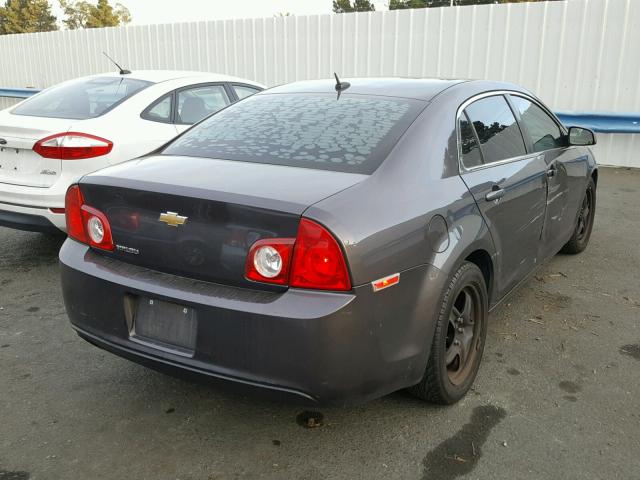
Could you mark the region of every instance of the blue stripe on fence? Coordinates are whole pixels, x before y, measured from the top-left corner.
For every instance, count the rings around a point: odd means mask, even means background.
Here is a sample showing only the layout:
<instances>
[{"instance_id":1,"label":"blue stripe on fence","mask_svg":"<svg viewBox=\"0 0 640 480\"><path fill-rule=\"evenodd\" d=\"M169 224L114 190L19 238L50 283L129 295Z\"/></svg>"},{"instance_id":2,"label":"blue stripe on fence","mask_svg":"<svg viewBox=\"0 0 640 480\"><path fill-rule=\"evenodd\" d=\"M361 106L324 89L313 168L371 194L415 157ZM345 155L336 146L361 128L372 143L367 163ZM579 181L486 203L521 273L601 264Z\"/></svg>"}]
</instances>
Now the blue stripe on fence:
<instances>
[{"instance_id":1,"label":"blue stripe on fence","mask_svg":"<svg viewBox=\"0 0 640 480\"><path fill-rule=\"evenodd\" d=\"M565 126L579 126L592 129L597 132L604 133L640 134L640 113L635 114L627 113L602 113L598 112L594 113L572 112L556 112L556 114ZM0 88L0 97L5 97L23 99L27 98L39 92L41 90L28 88Z\"/></svg>"},{"instance_id":2,"label":"blue stripe on fence","mask_svg":"<svg viewBox=\"0 0 640 480\"><path fill-rule=\"evenodd\" d=\"M602 113L598 112L592 113L564 112L556 112L556 114L565 126L578 126L588 128L601 133L640 134L640 113L636 114L622 113Z\"/></svg>"},{"instance_id":3,"label":"blue stripe on fence","mask_svg":"<svg viewBox=\"0 0 640 480\"><path fill-rule=\"evenodd\" d=\"M0 97L5 97L23 99L27 98L41 91L37 89L25 88L0 88Z\"/></svg>"}]
</instances>

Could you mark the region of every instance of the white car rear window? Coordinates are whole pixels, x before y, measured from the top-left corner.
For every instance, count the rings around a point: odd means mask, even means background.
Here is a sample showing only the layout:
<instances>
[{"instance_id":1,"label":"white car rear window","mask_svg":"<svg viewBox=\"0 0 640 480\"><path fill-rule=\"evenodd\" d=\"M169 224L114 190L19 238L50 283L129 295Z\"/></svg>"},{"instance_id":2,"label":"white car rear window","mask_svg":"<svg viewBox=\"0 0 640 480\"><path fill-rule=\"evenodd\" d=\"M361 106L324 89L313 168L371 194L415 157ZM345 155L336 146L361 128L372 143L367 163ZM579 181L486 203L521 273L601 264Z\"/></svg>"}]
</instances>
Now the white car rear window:
<instances>
[{"instance_id":1,"label":"white car rear window","mask_svg":"<svg viewBox=\"0 0 640 480\"><path fill-rule=\"evenodd\" d=\"M151 85L152 82L123 77L94 77L52 87L28 99L12 110L11 114L41 117L72 119L86 119L98 117L110 110L136 93Z\"/></svg>"}]
</instances>

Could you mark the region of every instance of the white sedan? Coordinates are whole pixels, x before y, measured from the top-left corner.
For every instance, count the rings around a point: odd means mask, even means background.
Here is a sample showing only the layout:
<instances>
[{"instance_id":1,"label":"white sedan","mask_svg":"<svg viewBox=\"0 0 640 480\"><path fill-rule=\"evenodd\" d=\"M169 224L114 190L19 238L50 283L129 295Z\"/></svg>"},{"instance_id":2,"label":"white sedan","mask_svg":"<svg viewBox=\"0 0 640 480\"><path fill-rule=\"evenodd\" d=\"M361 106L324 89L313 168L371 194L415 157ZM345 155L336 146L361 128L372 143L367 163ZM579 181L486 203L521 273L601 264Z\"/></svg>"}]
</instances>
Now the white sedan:
<instances>
[{"instance_id":1,"label":"white sedan","mask_svg":"<svg viewBox=\"0 0 640 480\"><path fill-rule=\"evenodd\" d=\"M87 173L146 154L158 148L196 122L234 102L263 89L263 85L247 80L221 75L196 72L161 71L138 71L131 74L110 73L80 78L48 88L13 107L0 112L0 226L33 231L65 231L64 199L67 187Z\"/></svg>"}]
</instances>

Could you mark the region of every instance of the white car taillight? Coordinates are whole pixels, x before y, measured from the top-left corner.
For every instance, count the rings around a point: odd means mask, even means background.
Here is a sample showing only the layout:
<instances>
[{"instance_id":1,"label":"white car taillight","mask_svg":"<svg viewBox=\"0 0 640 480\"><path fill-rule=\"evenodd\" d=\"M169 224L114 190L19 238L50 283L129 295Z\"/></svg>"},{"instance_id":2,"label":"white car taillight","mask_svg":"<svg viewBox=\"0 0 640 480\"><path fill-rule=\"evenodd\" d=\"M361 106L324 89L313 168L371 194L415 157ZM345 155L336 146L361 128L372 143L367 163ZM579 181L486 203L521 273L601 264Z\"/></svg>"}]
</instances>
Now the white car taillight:
<instances>
[{"instance_id":1,"label":"white car taillight","mask_svg":"<svg viewBox=\"0 0 640 480\"><path fill-rule=\"evenodd\" d=\"M48 158L64 160L77 160L97 157L108 154L113 149L113 143L106 139L92 135L78 132L68 132L49 136L40 140L34 145L33 150L44 158Z\"/></svg>"}]
</instances>

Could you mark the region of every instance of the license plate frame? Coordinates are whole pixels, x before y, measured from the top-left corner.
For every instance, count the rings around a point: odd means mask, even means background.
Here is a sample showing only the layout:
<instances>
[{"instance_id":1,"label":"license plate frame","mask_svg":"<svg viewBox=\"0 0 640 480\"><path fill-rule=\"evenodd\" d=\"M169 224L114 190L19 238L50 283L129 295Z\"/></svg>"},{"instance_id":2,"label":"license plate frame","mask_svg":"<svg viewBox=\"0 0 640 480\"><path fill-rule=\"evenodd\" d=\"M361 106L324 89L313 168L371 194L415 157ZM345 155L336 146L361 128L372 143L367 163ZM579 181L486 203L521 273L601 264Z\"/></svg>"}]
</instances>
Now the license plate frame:
<instances>
[{"instance_id":1,"label":"license plate frame","mask_svg":"<svg viewBox=\"0 0 640 480\"><path fill-rule=\"evenodd\" d=\"M197 327L197 318L195 310L190 307L152 298L140 297L137 303L130 332L131 340L165 351L186 356L193 356L196 347Z\"/></svg>"}]
</instances>

